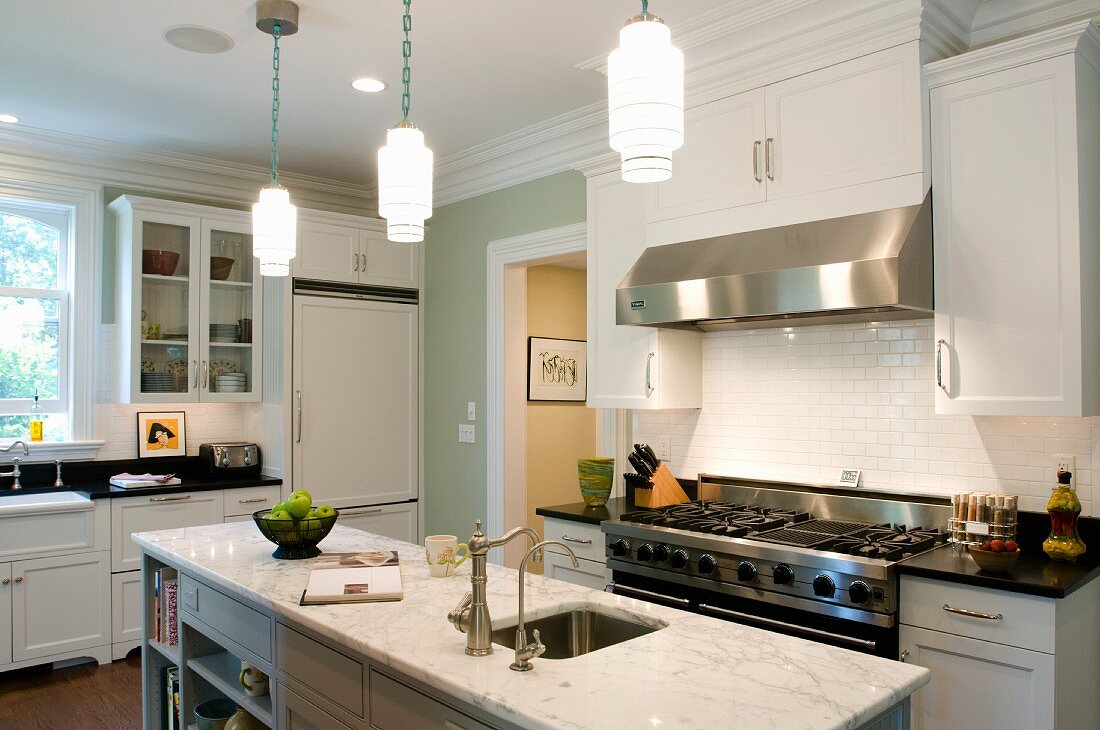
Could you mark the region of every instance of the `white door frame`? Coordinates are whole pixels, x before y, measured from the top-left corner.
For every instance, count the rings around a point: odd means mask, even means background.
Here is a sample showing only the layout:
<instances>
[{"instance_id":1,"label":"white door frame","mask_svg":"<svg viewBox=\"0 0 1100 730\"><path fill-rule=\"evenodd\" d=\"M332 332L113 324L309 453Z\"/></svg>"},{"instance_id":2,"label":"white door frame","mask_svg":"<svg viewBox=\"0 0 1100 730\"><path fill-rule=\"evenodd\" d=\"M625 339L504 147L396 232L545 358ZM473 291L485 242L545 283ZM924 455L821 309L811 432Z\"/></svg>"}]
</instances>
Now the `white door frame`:
<instances>
[{"instance_id":1,"label":"white door frame","mask_svg":"<svg viewBox=\"0 0 1100 730\"><path fill-rule=\"evenodd\" d=\"M506 267L519 264L538 264L558 256L587 251L587 223L579 223L490 242L487 248L487 407L486 428L488 489L486 534L494 537L503 533L505 524L505 313ZM490 553L490 561L503 563L503 552ZM601 444L608 425L607 417L601 419ZM610 424L614 428L614 411Z\"/></svg>"}]
</instances>

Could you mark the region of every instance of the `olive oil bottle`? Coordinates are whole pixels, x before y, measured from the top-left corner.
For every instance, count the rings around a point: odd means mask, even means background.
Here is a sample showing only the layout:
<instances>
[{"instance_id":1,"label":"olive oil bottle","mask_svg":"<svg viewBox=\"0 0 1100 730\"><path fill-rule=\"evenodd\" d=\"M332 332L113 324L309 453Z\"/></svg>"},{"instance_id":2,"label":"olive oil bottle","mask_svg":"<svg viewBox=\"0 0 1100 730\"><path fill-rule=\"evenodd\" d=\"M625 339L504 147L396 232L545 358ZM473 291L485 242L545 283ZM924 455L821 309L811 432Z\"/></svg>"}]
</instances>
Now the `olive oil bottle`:
<instances>
[{"instance_id":1,"label":"olive oil bottle","mask_svg":"<svg viewBox=\"0 0 1100 730\"><path fill-rule=\"evenodd\" d=\"M33 442L39 442L43 441L44 424L42 411L37 388L35 389L34 401L31 407L30 426L30 440Z\"/></svg>"},{"instance_id":2,"label":"olive oil bottle","mask_svg":"<svg viewBox=\"0 0 1100 730\"><path fill-rule=\"evenodd\" d=\"M1058 471L1058 483L1047 504L1047 509L1051 519L1051 533L1043 544L1043 550L1053 560L1065 562L1073 562L1086 551L1086 547L1079 534L1077 524L1082 508L1076 493L1070 486L1072 474L1066 471Z\"/></svg>"}]
</instances>

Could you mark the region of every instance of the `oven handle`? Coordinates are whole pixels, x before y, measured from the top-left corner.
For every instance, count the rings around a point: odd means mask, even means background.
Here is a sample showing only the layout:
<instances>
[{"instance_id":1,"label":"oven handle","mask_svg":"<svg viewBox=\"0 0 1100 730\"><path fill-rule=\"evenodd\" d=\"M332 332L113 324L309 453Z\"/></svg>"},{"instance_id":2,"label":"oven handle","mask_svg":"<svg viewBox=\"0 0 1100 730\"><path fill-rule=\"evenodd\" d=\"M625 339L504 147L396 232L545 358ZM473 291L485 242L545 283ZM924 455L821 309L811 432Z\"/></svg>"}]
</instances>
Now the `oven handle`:
<instances>
[{"instance_id":1,"label":"oven handle","mask_svg":"<svg viewBox=\"0 0 1100 730\"><path fill-rule=\"evenodd\" d=\"M715 616L755 622L804 634L811 636L833 640L853 646L873 651L877 648L877 642L870 640L865 640L780 621L700 603L698 607L701 613L710 613Z\"/></svg>"},{"instance_id":2,"label":"oven handle","mask_svg":"<svg viewBox=\"0 0 1100 730\"><path fill-rule=\"evenodd\" d=\"M620 585L613 581L608 583L605 591L618 595L623 595L648 600L669 602L686 607L690 606L690 600L678 597L668 596L658 593L628 586Z\"/></svg>"}]
</instances>

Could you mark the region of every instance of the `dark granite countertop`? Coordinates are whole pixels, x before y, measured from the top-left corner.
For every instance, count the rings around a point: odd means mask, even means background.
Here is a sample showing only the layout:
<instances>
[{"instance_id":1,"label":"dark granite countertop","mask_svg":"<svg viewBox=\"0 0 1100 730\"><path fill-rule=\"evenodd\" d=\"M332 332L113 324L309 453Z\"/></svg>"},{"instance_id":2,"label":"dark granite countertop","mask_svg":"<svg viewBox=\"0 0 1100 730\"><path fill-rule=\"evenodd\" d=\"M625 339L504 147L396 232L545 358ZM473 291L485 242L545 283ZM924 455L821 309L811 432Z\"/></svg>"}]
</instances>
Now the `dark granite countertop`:
<instances>
[{"instance_id":1,"label":"dark granite countertop","mask_svg":"<svg viewBox=\"0 0 1100 730\"><path fill-rule=\"evenodd\" d=\"M0 498L7 494L32 494L59 491L75 491L85 493L93 500L98 499L134 496L150 496L186 492L192 492L276 485L281 485L283 480L276 478L257 477L253 478L237 478L205 479L185 478L177 485L130 489L125 489L102 482L85 482L67 483L62 489L51 486L28 486L17 492L7 489L0 490Z\"/></svg>"},{"instance_id":2,"label":"dark granite countertop","mask_svg":"<svg viewBox=\"0 0 1100 730\"><path fill-rule=\"evenodd\" d=\"M949 546L945 546L898 563L899 573L1038 596L1054 598L1062 598L1100 575L1100 561L1086 554L1076 563L1071 564L1052 561L1043 554L1022 554L1013 570L1007 573L990 573L979 569L970 556Z\"/></svg>"},{"instance_id":3,"label":"dark granite countertop","mask_svg":"<svg viewBox=\"0 0 1100 730\"><path fill-rule=\"evenodd\" d=\"M625 498L612 498L605 507L590 507L583 502L578 502L555 506L539 507L535 510L537 515L589 524L598 524L604 520L617 519L622 513L630 511Z\"/></svg>"}]
</instances>

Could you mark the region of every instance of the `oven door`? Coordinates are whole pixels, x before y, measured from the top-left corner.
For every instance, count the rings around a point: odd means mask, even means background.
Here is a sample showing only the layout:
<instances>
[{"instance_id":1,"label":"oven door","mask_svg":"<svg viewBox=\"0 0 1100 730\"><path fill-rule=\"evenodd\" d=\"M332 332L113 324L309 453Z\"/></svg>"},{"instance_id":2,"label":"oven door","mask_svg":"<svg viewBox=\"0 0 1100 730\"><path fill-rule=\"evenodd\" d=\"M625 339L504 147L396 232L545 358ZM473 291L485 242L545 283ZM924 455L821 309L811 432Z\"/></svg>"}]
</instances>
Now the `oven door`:
<instances>
[{"instance_id":1,"label":"oven door","mask_svg":"<svg viewBox=\"0 0 1100 730\"><path fill-rule=\"evenodd\" d=\"M648 577L643 577L620 571L614 571L612 581L607 587L608 592L677 608L695 613L865 653L896 659L898 649L898 629L895 616L884 617L883 626L832 617L809 610L685 586Z\"/></svg>"}]
</instances>

